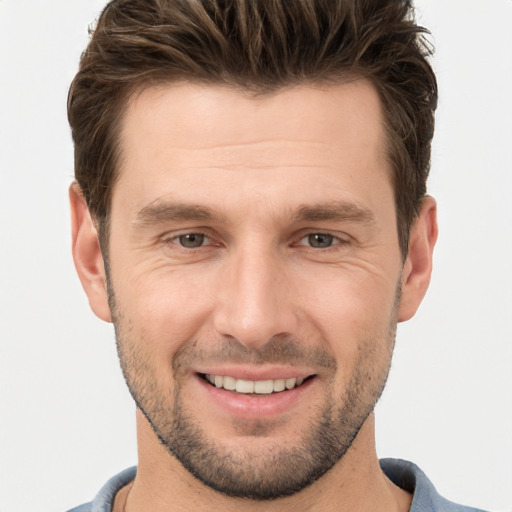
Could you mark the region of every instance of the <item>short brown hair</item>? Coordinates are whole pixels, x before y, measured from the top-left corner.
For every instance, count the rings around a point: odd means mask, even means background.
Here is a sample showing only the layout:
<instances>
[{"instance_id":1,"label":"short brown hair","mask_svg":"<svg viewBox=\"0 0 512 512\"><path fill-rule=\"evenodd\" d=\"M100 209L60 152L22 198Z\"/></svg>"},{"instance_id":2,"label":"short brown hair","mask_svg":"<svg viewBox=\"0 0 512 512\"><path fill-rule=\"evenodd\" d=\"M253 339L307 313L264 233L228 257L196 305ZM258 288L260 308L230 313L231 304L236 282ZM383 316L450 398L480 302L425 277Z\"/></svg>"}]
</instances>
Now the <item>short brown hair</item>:
<instances>
[{"instance_id":1,"label":"short brown hair","mask_svg":"<svg viewBox=\"0 0 512 512\"><path fill-rule=\"evenodd\" d=\"M75 176L101 232L107 230L111 192L119 171L121 125L123 112L132 94L154 84L187 80L193 82L232 86L256 93L271 92L290 85L336 83L349 76L363 77L371 81L376 88L383 104L390 164L394 174L395 197L400 248L404 257L408 250L409 230L426 192L437 95L436 79L427 59L432 49L423 37L426 30L415 25L413 8L410 1L392 0L113 0L103 10L70 88L68 100L68 115L75 145Z\"/></svg>"}]
</instances>

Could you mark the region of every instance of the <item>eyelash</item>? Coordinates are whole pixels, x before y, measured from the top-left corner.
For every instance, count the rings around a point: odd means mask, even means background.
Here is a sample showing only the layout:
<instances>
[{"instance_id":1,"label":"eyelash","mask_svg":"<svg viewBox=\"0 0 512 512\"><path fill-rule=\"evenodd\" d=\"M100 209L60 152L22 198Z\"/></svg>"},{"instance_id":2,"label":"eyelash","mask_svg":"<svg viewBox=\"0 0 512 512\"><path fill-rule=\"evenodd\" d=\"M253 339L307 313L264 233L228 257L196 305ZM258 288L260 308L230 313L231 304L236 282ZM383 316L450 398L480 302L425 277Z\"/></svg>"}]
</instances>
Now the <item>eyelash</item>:
<instances>
[{"instance_id":1,"label":"eyelash","mask_svg":"<svg viewBox=\"0 0 512 512\"><path fill-rule=\"evenodd\" d=\"M189 248L182 245L179 241L180 238L193 235L203 237L205 241L210 241L214 240L206 233L201 231L188 231L183 233L175 234L171 236L167 236L162 238L163 244L172 244L177 246L180 250L189 251L195 250L206 247L212 245L209 243L203 243L196 247L191 247Z\"/></svg>"},{"instance_id":2,"label":"eyelash","mask_svg":"<svg viewBox=\"0 0 512 512\"><path fill-rule=\"evenodd\" d=\"M339 246L347 245L349 242L349 240L342 238L338 235L329 232L321 231L311 231L301 236L293 245L302 245L311 249L325 252L326 251L339 249ZM310 244L305 244L300 243L304 240L315 236L322 237L326 237L332 239L331 244L326 247L315 247ZM311 242L311 240L308 241Z\"/></svg>"},{"instance_id":3,"label":"eyelash","mask_svg":"<svg viewBox=\"0 0 512 512\"><path fill-rule=\"evenodd\" d=\"M339 249L340 246L345 246L349 244L348 235L343 238L338 234L336 234L326 231L307 231L309 232L304 232L289 245L292 247L297 246L301 246L321 252L326 252L330 250L334 250ZM209 247L213 245L221 245L211 243L214 239L206 233L202 231L188 231L163 238L162 241L166 244L172 243L180 249L188 252ZM310 244L301 242L309 238L309 237L322 236L332 239L331 244L326 247L315 247ZM187 247L180 243L179 239L188 236L194 236L205 237L201 244L196 247Z\"/></svg>"}]
</instances>

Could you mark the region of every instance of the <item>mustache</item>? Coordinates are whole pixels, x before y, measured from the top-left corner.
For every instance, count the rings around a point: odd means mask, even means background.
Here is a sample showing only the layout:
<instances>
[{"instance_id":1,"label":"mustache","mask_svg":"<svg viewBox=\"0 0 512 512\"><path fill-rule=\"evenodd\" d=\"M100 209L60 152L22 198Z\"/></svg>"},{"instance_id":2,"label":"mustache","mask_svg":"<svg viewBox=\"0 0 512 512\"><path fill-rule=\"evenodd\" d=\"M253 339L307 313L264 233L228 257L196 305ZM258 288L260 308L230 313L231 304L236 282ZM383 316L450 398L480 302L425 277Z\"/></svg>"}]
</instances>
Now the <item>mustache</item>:
<instances>
[{"instance_id":1,"label":"mustache","mask_svg":"<svg viewBox=\"0 0 512 512\"><path fill-rule=\"evenodd\" d=\"M306 365L328 370L335 370L337 366L335 358L325 347L320 346L310 347L306 344L289 335L276 335L263 345L256 347L247 347L234 338L224 337L216 341L210 341L206 347L204 343L199 348L199 341L195 340L181 347L175 354L172 361L173 370L178 371L201 363L220 364L224 363L260 366L267 364Z\"/></svg>"}]
</instances>

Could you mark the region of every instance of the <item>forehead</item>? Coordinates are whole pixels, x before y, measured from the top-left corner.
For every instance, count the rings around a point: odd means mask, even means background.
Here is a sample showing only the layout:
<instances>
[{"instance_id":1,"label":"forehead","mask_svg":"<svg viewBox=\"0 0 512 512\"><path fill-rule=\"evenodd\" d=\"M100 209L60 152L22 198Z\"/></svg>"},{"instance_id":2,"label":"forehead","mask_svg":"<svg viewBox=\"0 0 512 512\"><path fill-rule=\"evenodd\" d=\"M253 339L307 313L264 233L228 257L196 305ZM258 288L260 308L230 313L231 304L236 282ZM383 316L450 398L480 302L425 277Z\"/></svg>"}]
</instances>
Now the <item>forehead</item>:
<instances>
[{"instance_id":1,"label":"forehead","mask_svg":"<svg viewBox=\"0 0 512 512\"><path fill-rule=\"evenodd\" d=\"M333 145L342 137L362 135L359 130L363 130L368 134L360 142L372 136L380 137L382 116L380 99L373 85L365 79L355 79L338 85L324 86L296 86L264 94L252 94L247 91L225 86L211 86L187 83L167 84L142 89L131 96L123 121L122 138L139 137L149 129L154 132L150 135L172 136L177 146L196 148L206 146L223 145L231 140L249 143L257 141L263 127L267 137L298 136L297 140L309 141L313 139Z\"/></svg>"},{"instance_id":2,"label":"forehead","mask_svg":"<svg viewBox=\"0 0 512 512\"><path fill-rule=\"evenodd\" d=\"M362 186L369 176L390 181L385 148L381 103L374 87L368 81L359 80L328 87L296 86L267 95L255 96L227 87L184 84L171 84L148 88L131 98L124 116L121 137L122 162L119 179L113 191L113 198L125 192L143 205L155 199L158 192L176 194L178 188L207 190L224 186L232 188L252 186L255 192L273 189L281 184L282 191L304 189L319 188L322 183L326 190L338 184L348 190L351 182L359 181Z\"/></svg>"}]
</instances>

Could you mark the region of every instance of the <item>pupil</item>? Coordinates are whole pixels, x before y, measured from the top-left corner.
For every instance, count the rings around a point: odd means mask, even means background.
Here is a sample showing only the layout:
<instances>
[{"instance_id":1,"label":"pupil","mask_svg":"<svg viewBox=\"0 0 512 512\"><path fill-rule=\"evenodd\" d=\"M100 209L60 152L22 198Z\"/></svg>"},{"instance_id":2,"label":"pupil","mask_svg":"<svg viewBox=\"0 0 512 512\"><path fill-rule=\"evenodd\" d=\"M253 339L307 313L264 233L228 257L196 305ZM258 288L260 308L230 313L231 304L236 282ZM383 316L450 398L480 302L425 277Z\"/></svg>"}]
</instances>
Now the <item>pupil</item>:
<instances>
[{"instance_id":1,"label":"pupil","mask_svg":"<svg viewBox=\"0 0 512 512\"><path fill-rule=\"evenodd\" d=\"M194 248L199 247L203 244L204 240L204 235L195 233L190 234L179 236L179 241L182 246L188 248Z\"/></svg>"},{"instance_id":2,"label":"pupil","mask_svg":"<svg viewBox=\"0 0 512 512\"><path fill-rule=\"evenodd\" d=\"M331 246L333 242L333 236L326 234L312 234L308 236L309 242L312 247L319 248L326 248Z\"/></svg>"}]
</instances>

